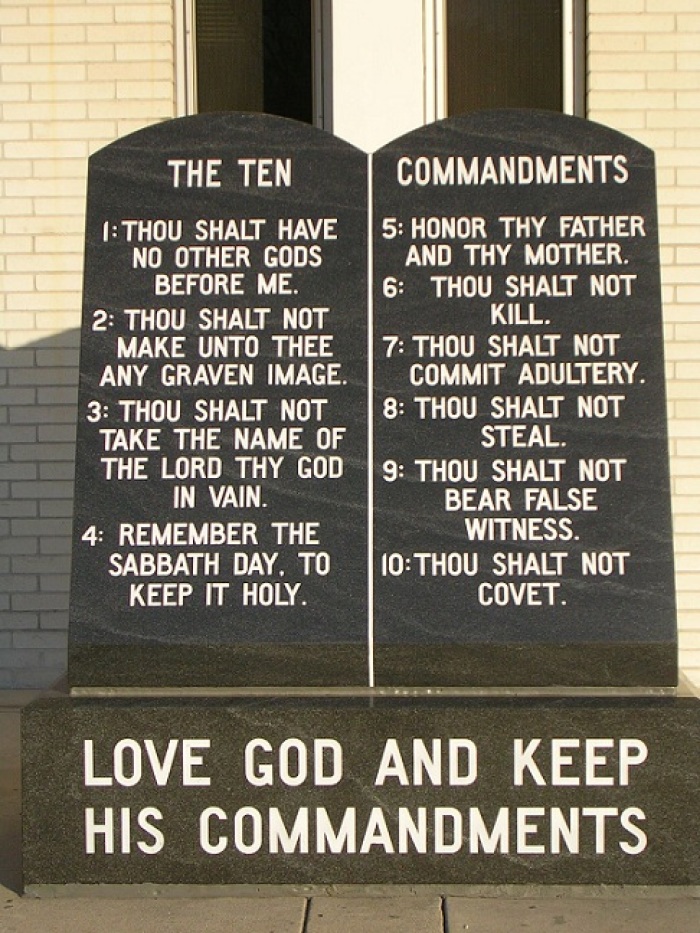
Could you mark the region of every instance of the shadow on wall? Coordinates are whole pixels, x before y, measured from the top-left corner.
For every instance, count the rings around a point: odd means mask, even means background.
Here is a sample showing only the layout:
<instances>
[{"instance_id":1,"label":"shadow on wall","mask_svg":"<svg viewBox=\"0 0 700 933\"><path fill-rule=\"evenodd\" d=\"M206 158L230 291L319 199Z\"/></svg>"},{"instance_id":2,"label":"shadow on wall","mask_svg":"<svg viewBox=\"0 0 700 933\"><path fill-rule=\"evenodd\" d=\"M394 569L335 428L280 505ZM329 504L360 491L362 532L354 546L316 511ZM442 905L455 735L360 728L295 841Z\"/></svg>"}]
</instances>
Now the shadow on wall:
<instances>
[{"instance_id":1,"label":"shadow on wall","mask_svg":"<svg viewBox=\"0 0 700 933\"><path fill-rule=\"evenodd\" d=\"M0 347L0 381L2 385L0 457L0 688L43 688L55 682L66 670L66 657L76 423L80 333L77 328L13 349Z\"/></svg>"}]
</instances>

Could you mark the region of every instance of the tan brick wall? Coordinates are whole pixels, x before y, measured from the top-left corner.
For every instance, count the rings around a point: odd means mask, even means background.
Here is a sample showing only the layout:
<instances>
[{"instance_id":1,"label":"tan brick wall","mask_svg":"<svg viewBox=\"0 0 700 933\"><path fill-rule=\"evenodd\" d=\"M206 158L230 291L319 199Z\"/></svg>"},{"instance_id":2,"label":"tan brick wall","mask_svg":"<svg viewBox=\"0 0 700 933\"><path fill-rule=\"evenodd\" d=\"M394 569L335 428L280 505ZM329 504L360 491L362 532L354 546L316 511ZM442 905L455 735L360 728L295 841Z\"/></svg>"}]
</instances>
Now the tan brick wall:
<instances>
[{"instance_id":1,"label":"tan brick wall","mask_svg":"<svg viewBox=\"0 0 700 933\"><path fill-rule=\"evenodd\" d=\"M105 2L101 0L2 0L0 7L0 365L0 687L45 685L65 669L65 656L72 487L86 166L89 153L137 128L174 115L173 6L171 0Z\"/></svg>"},{"instance_id":2,"label":"tan brick wall","mask_svg":"<svg viewBox=\"0 0 700 933\"><path fill-rule=\"evenodd\" d=\"M700 683L700 2L696 0L589 0L588 110L590 118L620 129L655 149L657 158L668 387L681 663L696 683Z\"/></svg>"},{"instance_id":3,"label":"tan brick wall","mask_svg":"<svg viewBox=\"0 0 700 933\"><path fill-rule=\"evenodd\" d=\"M1 0L0 23L0 392L0 687L45 684L64 668L68 581L82 242L86 161L90 152L139 127L175 115L173 0ZM644 141L657 151L667 349L682 665L700 681L700 313L700 0L589 0L589 116Z\"/></svg>"}]
</instances>

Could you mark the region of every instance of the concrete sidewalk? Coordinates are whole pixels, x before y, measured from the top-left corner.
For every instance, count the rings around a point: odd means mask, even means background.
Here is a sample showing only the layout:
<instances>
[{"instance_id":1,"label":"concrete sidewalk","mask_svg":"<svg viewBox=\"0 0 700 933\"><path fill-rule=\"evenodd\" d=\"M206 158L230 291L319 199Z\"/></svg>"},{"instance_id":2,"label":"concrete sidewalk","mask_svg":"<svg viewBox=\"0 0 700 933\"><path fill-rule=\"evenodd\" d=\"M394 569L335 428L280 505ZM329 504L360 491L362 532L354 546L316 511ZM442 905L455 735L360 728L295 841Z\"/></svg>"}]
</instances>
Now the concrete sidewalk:
<instances>
[{"instance_id":1,"label":"concrete sidewalk","mask_svg":"<svg viewBox=\"0 0 700 933\"><path fill-rule=\"evenodd\" d=\"M460 893L440 892L426 888L340 889L320 895L316 892L277 890L277 896L253 897L232 896L228 888L147 889L136 895L132 889L81 891L79 896L34 899L21 897L21 860L19 727L21 706L36 695L26 691L0 691L0 933L102 933L148 933L165 930L169 933L303 933L497 933L549 933L700 933L700 889L507 888L460 889Z\"/></svg>"}]
</instances>

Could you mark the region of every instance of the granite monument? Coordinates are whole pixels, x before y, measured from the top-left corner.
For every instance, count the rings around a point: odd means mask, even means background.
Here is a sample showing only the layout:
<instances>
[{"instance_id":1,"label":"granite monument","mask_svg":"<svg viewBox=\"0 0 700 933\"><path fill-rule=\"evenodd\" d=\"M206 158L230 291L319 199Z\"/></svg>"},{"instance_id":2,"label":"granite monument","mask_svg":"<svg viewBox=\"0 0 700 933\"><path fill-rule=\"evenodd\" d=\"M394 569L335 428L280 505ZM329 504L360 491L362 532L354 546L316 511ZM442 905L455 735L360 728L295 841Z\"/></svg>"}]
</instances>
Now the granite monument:
<instances>
[{"instance_id":1,"label":"granite monument","mask_svg":"<svg viewBox=\"0 0 700 933\"><path fill-rule=\"evenodd\" d=\"M560 114L505 110L449 119L410 133L370 156L311 127L259 114L214 114L166 122L120 140L91 157L89 179L67 693L32 703L23 713L24 864L26 891L41 895L84 885L228 885L232 891L335 884L698 884L700 702L678 678L654 164L650 150L612 129Z\"/></svg>"}]
</instances>

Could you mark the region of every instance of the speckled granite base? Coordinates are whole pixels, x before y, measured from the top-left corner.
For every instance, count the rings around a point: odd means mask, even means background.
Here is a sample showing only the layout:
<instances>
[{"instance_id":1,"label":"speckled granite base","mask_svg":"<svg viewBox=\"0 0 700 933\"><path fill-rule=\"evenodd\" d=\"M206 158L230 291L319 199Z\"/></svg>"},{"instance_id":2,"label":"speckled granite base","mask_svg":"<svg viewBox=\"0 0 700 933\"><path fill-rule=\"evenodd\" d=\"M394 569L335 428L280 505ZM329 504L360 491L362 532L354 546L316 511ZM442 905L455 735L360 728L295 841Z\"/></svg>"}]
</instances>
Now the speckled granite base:
<instances>
[{"instance_id":1,"label":"speckled granite base","mask_svg":"<svg viewBox=\"0 0 700 933\"><path fill-rule=\"evenodd\" d=\"M24 879L27 886L82 884L575 884L688 885L700 883L700 786L700 702L697 698L557 699L515 698L294 700L70 699L38 700L23 713Z\"/></svg>"}]
</instances>

